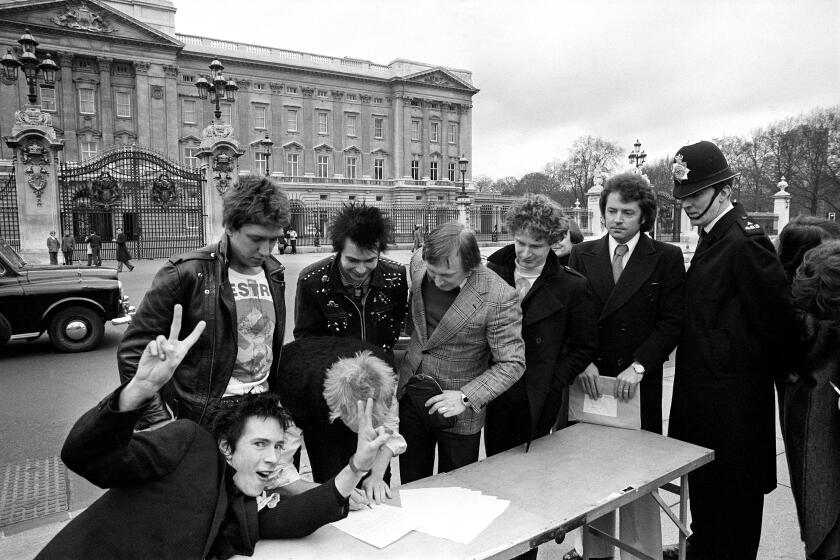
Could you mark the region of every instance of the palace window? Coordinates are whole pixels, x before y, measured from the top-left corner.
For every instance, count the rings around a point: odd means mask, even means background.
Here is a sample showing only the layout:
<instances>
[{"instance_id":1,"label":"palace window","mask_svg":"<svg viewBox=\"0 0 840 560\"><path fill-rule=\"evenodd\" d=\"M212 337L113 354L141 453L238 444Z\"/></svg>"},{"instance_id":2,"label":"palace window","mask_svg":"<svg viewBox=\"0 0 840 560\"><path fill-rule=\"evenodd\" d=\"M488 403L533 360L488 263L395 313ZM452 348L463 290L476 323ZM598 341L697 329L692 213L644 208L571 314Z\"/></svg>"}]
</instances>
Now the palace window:
<instances>
[{"instance_id":1,"label":"palace window","mask_svg":"<svg viewBox=\"0 0 840 560\"><path fill-rule=\"evenodd\" d=\"M290 176L300 176L299 167L299 154L289 153L291 154L287 154L287 159L286 174Z\"/></svg>"},{"instance_id":2,"label":"palace window","mask_svg":"<svg viewBox=\"0 0 840 560\"><path fill-rule=\"evenodd\" d=\"M374 117L374 139L384 139L384 118L380 117Z\"/></svg>"},{"instance_id":3,"label":"palace window","mask_svg":"<svg viewBox=\"0 0 840 560\"><path fill-rule=\"evenodd\" d=\"M383 98L379 97L374 97L373 102L376 104L382 104L383 102Z\"/></svg>"},{"instance_id":4,"label":"palace window","mask_svg":"<svg viewBox=\"0 0 840 560\"><path fill-rule=\"evenodd\" d=\"M357 156L346 156L346 172L345 177L351 179L355 179L357 175Z\"/></svg>"},{"instance_id":5,"label":"palace window","mask_svg":"<svg viewBox=\"0 0 840 560\"><path fill-rule=\"evenodd\" d=\"M44 111L48 111L52 112L56 111L56 99L55 88L47 86L40 86L40 91L41 109Z\"/></svg>"},{"instance_id":6,"label":"palace window","mask_svg":"<svg viewBox=\"0 0 840 560\"><path fill-rule=\"evenodd\" d=\"M384 158L375 158L374 161L373 174L373 178L377 180L382 180L384 175Z\"/></svg>"},{"instance_id":7,"label":"palace window","mask_svg":"<svg viewBox=\"0 0 840 560\"><path fill-rule=\"evenodd\" d=\"M317 96L320 98L324 98L324 99L328 98L328 91L326 90L317 90Z\"/></svg>"},{"instance_id":8,"label":"palace window","mask_svg":"<svg viewBox=\"0 0 840 560\"><path fill-rule=\"evenodd\" d=\"M286 94L294 95L297 94L297 87L289 86L287 86L286 89Z\"/></svg>"},{"instance_id":9,"label":"palace window","mask_svg":"<svg viewBox=\"0 0 840 560\"><path fill-rule=\"evenodd\" d=\"M455 144L457 139L457 123L449 123L448 128L448 144Z\"/></svg>"},{"instance_id":10,"label":"palace window","mask_svg":"<svg viewBox=\"0 0 840 560\"><path fill-rule=\"evenodd\" d=\"M85 160L96 156L98 152L98 142L86 142L82 141L84 142L80 142L80 151L81 159Z\"/></svg>"},{"instance_id":11,"label":"palace window","mask_svg":"<svg viewBox=\"0 0 840 560\"><path fill-rule=\"evenodd\" d=\"M265 175L266 173L268 161L268 156L265 152L259 151L255 151L255 164L256 170L259 175Z\"/></svg>"},{"instance_id":12,"label":"palace window","mask_svg":"<svg viewBox=\"0 0 840 560\"><path fill-rule=\"evenodd\" d=\"M266 129L266 115L267 111L265 106L254 106L254 113L255 123L254 125L256 129Z\"/></svg>"},{"instance_id":13,"label":"palace window","mask_svg":"<svg viewBox=\"0 0 840 560\"><path fill-rule=\"evenodd\" d=\"M92 89L79 89L79 91L80 113L85 114L95 114L95 91Z\"/></svg>"},{"instance_id":14,"label":"palace window","mask_svg":"<svg viewBox=\"0 0 840 560\"><path fill-rule=\"evenodd\" d=\"M116 117L131 118L131 110L130 93L117 91L115 93Z\"/></svg>"},{"instance_id":15,"label":"palace window","mask_svg":"<svg viewBox=\"0 0 840 560\"><path fill-rule=\"evenodd\" d=\"M298 132L298 111L294 109L288 109L287 112L287 132Z\"/></svg>"},{"instance_id":16,"label":"palace window","mask_svg":"<svg viewBox=\"0 0 840 560\"><path fill-rule=\"evenodd\" d=\"M197 169L199 166L199 160L196 154L199 148L194 146L185 146L183 149L183 158L184 166L191 169Z\"/></svg>"},{"instance_id":17,"label":"palace window","mask_svg":"<svg viewBox=\"0 0 840 560\"><path fill-rule=\"evenodd\" d=\"M265 84L263 83L256 83L255 85L255 89L258 90L265 90Z\"/></svg>"},{"instance_id":18,"label":"palace window","mask_svg":"<svg viewBox=\"0 0 840 560\"><path fill-rule=\"evenodd\" d=\"M430 142L439 142L440 128L440 122L430 122Z\"/></svg>"},{"instance_id":19,"label":"palace window","mask_svg":"<svg viewBox=\"0 0 840 560\"><path fill-rule=\"evenodd\" d=\"M348 93L350 94L347 94L347 101L353 102L357 101L357 95L352 93Z\"/></svg>"},{"instance_id":20,"label":"palace window","mask_svg":"<svg viewBox=\"0 0 840 560\"><path fill-rule=\"evenodd\" d=\"M438 180L438 165L439 165L437 161L434 161L430 162L430 179L435 181Z\"/></svg>"},{"instance_id":21,"label":"palace window","mask_svg":"<svg viewBox=\"0 0 840 560\"><path fill-rule=\"evenodd\" d=\"M449 164L448 162L448 180L454 182L455 180L455 171L456 165L454 162L450 162Z\"/></svg>"},{"instance_id":22,"label":"palace window","mask_svg":"<svg viewBox=\"0 0 840 560\"><path fill-rule=\"evenodd\" d=\"M194 77L195 76L191 75L182 74L181 76L182 82L189 83L194 83Z\"/></svg>"},{"instance_id":23,"label":"palace window","mask_svg":"<svg viewBox=\"0 0 840 560\"><path fill-rule=\"evenodd\" d=\"M328 113L324 112L318 112L318 134L329 134L329 124Z\"/></svg>"},{"instance_id":24,"label":"palace window","mask_svg":"<svg viewBox=\"0 0 840 560\"><path fill-rule=\"evenodd\" d=\"M347 136L354 137L357 135L357 115L346 115L346 132Z\"/></svg>"},{"instance_id":25,"label":"palace window","mask_svg":"<svg viewBox=\"0 0 840 560\"><path fill-rule=\"evenodd\" d=\"M228 103L220 104L221 114L221 120L224 124L231 125L232 123L232 105Z\"/></svg>"},{"instance_id":26,"label":"palace window","mask_svg":"<svg viewBox=\"0 0 840 560\"><path fill-rule=\"evenodd\" d=\"M411 178L414 180L419 180L420 176L420 164L419 160L411 160Z\"/></svg>"},{"instance_id":27,"label":"palace window","mask_svg":"<svg viewBox=\"0 0 840 560\"><path fill-rule=\"evenodd\" d=\"M325 178L329 176L329 155L318 155L317 158L316 176L318 177Z\"/></svg>"},{"instance_id":28,"label":"palace window","mask_svg":"<svg viewBox=\"0 0 840 560\"><path fill-rule=\"evenodd\" d=\"M193 99L184 99L182 102L182 119L183 123L190 124L196 124L196 101Z\"/></svg>"},{"instance_id":29,"label":"palace window","mask_svg":"<svg viewBox=\"0 0 840 560\"><path fill-rule=\"evenodd\" d=\"M421 122L418 120L411 120L411 140L415 141L419 141L420 139Z\"/></svg>"}]
</instances>

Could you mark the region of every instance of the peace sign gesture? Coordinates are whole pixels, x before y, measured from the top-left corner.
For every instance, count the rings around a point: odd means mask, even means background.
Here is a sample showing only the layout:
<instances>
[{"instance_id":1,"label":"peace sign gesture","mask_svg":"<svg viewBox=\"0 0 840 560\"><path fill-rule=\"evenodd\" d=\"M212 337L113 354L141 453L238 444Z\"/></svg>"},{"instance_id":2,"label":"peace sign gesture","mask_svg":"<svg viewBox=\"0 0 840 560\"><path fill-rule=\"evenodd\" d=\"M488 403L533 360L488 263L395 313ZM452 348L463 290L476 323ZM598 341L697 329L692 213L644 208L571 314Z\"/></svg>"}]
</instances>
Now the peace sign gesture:
<instances>
[{"instance_id":1,"label":"peace sign gesture","mask_svg":"<svg viewBox=\"0 0 840 560\"><path fill-rule=\"evenodd\" d=\"M174 306L172 321L168 338L163 335L159 335L147 344L140 358L135 375L122 391L119 400L119 410L129 410L137 408L153 397L172 377L176 369L188 352L200 337L204 330L206 325L205 321L200 321L189 335L183 340L179 340L182 317L182 307L179 303Z\"/></svg>"}]
</instances>

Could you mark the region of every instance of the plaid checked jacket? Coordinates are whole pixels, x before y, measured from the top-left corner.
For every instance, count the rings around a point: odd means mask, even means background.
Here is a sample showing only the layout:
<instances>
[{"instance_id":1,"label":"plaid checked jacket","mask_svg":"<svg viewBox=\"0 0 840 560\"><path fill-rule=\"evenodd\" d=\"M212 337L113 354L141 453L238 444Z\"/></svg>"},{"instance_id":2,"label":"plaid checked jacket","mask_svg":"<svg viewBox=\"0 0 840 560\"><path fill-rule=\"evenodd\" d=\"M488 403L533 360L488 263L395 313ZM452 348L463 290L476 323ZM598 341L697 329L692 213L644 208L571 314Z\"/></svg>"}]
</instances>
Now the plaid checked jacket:
<instances>
[{"instance_id":1,"label":"plaid checked jacket","mask_svg":"<svg viewBox=\"0 0 840 560\"><path fill-rule=\"evenodd\" d=\"M487 404L514 384L523 374L525 366L524 344L521 335L521 308L515 290L497 275L481 264L471 272L460 292L429 338L427 334L425 306L422 294L422 284L427 270L420 251L415 251L410 265L411 285L411 305L407 328L413 332L400 370L400 377L397 395L402 396L405 385L411 376L421 372L435 378L444 390L460 390L469 398L470 406L458 416L456 426L448 431L459 434L474 434L483 428Z\"/></svg>"}]
</instances>

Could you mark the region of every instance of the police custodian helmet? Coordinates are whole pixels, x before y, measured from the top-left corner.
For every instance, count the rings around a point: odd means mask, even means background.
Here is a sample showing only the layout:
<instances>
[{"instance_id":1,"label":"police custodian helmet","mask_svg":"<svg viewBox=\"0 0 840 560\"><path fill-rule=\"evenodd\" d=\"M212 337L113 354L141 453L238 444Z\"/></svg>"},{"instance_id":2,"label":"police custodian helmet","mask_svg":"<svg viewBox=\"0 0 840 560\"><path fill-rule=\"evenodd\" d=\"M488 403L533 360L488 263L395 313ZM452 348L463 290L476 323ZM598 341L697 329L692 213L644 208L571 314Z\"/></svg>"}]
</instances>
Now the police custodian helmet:
<instances>
[{"instance_id":1,"label":"police custodian helmet","mask_svg":"<svg viewBox=\"0 0 840 560\"><path fill-rule=\"evenodd\" d=\"M703 141L690 145L684 146L677 151L672 164L672 172L674 180L674 187L673 196L677 199L687 198L703 189L722 183L740 175L740 173L734 173L729 166L724 155L716 145L708 141Z\"/></svg>"}]
</instances>

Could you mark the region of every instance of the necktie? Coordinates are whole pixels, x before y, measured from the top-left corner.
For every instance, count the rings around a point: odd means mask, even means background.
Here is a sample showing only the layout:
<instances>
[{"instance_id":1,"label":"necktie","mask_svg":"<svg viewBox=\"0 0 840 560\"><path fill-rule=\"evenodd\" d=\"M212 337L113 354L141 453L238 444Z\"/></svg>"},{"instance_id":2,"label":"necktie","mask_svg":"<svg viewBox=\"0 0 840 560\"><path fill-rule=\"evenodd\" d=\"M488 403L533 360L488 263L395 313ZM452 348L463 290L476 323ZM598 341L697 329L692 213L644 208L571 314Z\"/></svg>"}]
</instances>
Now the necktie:
<instances>
[{"instance_id":1,"label":"necktie","mask_svg":"<svg viewBox=\"0 0 840 560\"><path fill-rule=\"evenodd\" d=\"M617 283L623 271L623 256L627 253L628 249L627 244L619 244L615 249L614 256L612 261L612 265L614 282Z\"/></svg>"}]
</instances>

